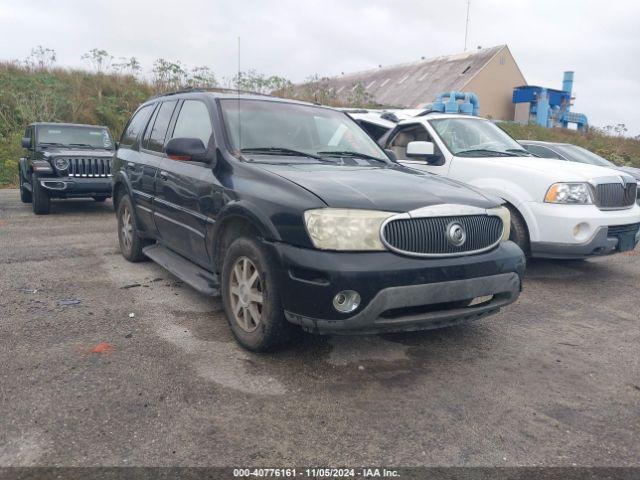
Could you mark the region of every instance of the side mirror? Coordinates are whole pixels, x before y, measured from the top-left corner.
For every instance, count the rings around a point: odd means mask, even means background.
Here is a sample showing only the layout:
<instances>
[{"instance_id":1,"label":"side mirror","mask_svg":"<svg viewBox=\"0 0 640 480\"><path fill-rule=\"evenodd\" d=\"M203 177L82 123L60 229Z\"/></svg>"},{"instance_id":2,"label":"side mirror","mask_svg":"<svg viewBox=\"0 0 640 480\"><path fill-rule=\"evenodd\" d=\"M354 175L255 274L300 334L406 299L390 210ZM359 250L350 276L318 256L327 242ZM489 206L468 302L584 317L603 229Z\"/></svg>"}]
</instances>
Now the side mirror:
<instances>
[{"instance_id":1,"label":"side mirror","mask_svg":"<svg viewBox=\"0 0 640 480\"><path fill-rule=\"evenodd\" d=\"M413 141L408 143L406 153L407 157L411 158L416 157L426 157L434 155L434 145L432 142L420 141Z\"/></svg>"},{"instance_id":2,"label":"side mirror","mask_svg":"<svg viewBox=\"0 0 640 480\"><path fill-rule=\"evenodd\" d=\"M201 140L196 138L172 138L167 144L165 148L165 152L168 157L174 160L181 161L193 161L210 163L210 160L207 156L207 150Z\"/></svg>"},{"instance_id":3,"label":"side mirror","mask_svg":"<svg viewBox=\"0 0 640 480\"><path fill-rule=\"evenodd\" d=\"M440 166L444 164L444 157L440 154L435 152L435 148L433 142L419 141L413 141L408 143L406 153L407 158L414 158L423 160L430 165L436 166Z\"/></svg>"},{"instance_id":4,"label":"side mirror","mask_svg":"<svg viewBox=\"0 0 640 480\"><path fill-rule=\"evenodd\" d=\"M31 138L27 137L23 137L21 141L21 144L22 148L29 149L31 148Z\"/></svg>"}]
</instances>

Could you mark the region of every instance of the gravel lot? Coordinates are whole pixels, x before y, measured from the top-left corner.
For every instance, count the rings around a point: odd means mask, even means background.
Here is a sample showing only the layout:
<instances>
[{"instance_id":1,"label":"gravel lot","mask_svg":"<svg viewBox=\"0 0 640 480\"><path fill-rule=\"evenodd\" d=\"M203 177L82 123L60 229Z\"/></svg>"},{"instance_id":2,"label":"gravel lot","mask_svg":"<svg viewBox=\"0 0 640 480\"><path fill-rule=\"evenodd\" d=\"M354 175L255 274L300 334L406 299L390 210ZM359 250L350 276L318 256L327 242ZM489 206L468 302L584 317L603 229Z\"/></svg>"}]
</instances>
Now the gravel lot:
<instances>
[{"instance_id":1,"label":"gravel lot","mask_svg":"<svg viewBox=\"0 0 640 480\"><path fill-rule=\"evenodd\" d=\"M0 465L171 465L194 466L547 465L638 465L640 461L640 329L637 298L640 279L640 255L636 252L582 262L534 262L529 267L521 300L497 315L467 326L430 332L366 337L306 337L284 352L262 355L247 353L235 344L222 313L220 300L202 296L153 263L129 264L119 254L112 204L87 201L55 202L50 216L35 217L29 206L19 203L17 190L0 191Z\"/></svg>"}]
</instances>

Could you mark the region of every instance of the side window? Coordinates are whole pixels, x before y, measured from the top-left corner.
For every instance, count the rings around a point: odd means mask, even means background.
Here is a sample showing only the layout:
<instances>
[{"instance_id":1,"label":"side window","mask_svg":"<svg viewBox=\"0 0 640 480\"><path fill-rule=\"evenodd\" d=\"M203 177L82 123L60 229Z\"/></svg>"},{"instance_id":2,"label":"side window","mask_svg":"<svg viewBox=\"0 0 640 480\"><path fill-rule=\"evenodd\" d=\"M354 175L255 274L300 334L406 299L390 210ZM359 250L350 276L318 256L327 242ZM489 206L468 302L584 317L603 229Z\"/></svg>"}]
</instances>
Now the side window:
<instances>
[{"instance_id":1,"label":"side window","mask_svg":"<svg viewBox=\"0 0 640 480\"><path fill-rule=\"evenodd\" d=\"M150 121L145 138L146 138L144 148L152 151L159 152L163 151L165 136L177 101L162 102L153 122L153 127Z\"/></svg>"},{"instance_id":2,"label":"side window","mask_svg":"<svg viewBox=\"0 0 640 480\"><path fill-rule=\"evenodd\" d=\"M425 141L432 142L433 140L425 128L421 125L412 125L414 126L409 126L397 132L389 144L388 148L394 151L398 159L407 159L406 152L408 144L413 141ZM437 153L437 146L434 146Z\"/></svg>"},{"instance_id":3,"label":"side window","mask_svg":"<svg viewBox=\"0 0 640 480\"><path fill-rule=\"evenodd\" d=\"M136 112L125 128L121 137L120 144L122 146L130 146L134 144L140 132L141 132L153 110L153 105L147 105Z\"/></svg>"},{"instance_id":4,"label":"side window","mask_svg":"<svg viewBox=\"0 0 640 480\"><path fill-rule=\"evenodd\" d=\"M196 138L201 139L205 147L208 147L212 132L212 126L209 112L206 106L203 102L196 100L185 100L181 108L175 124L173 134L171 138Z\"/></svg>"}]
</instances>

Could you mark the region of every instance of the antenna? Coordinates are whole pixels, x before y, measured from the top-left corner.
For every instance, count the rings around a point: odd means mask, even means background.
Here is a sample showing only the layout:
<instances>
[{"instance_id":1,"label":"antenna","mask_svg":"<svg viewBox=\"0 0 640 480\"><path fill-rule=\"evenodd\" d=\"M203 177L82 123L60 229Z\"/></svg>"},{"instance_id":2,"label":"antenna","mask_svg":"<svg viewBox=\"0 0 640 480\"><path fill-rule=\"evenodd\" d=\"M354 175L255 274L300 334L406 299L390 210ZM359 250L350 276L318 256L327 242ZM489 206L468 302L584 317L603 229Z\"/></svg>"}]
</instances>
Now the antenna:
<instances>
[{"instance_id":1,"label":"antenna","mask_svg":"<svg viewBox=\"0 0 640 480\"><path fill-rule=\"evenodd\" d=\"M470 0L467 0L467 5L466 20L465 29L464 50L466 53L467 49L468 31L469 25Z\"/></svg>"},{"instance_id":2,"label":"antenna","mask_svg":"<svg viewBox=\"0 0 640 480\"><path fill-rule=\"evenodd\" d=\"M241 125L242 121L241 112L240 89L241 75L241 38L242 37L238 36L238 60L237 64L238 68L238 72L236 85L237 89L237 98L238 120L238 148L241 153L242 147L242 130Z\"/></svg>"}]
</instances>

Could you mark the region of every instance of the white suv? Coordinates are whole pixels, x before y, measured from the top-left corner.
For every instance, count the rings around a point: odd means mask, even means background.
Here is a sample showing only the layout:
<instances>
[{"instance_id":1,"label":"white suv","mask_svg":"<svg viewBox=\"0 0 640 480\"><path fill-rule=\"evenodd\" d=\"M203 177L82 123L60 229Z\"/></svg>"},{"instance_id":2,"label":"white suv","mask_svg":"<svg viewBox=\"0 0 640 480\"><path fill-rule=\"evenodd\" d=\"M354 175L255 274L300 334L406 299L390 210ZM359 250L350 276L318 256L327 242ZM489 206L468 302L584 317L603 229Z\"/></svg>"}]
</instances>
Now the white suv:
<instances>
[{"instance_id":1,"label":"white suv","mask_svg":"<svg viewBox=\"0 0 640 480\"><path fill-rule=\"evenodd\" d=\"M626 173L603 167L541 158L532 155L501 129L489 120L466 115L431 113L413 116L397 111L395 119L388 114L378 119L370 112L349 112L367 131L374 124L389 129L378 141L385 149L393 151L399 162L410 167L459 180L505 199L511 212L511 237L529 256L553 258L580 258L633 250L640 239L640 208L636 203L637 180Z\"/></svg>"}]
</instances>

